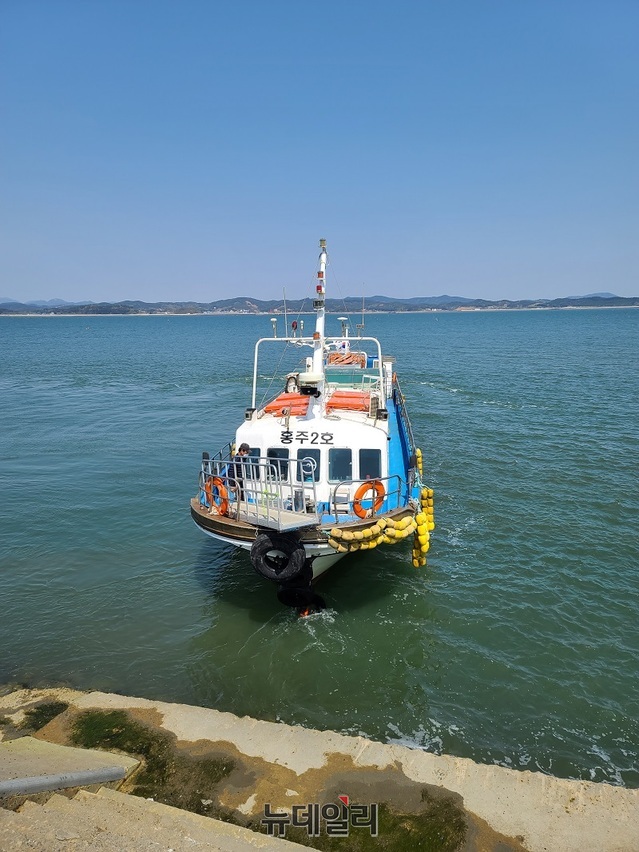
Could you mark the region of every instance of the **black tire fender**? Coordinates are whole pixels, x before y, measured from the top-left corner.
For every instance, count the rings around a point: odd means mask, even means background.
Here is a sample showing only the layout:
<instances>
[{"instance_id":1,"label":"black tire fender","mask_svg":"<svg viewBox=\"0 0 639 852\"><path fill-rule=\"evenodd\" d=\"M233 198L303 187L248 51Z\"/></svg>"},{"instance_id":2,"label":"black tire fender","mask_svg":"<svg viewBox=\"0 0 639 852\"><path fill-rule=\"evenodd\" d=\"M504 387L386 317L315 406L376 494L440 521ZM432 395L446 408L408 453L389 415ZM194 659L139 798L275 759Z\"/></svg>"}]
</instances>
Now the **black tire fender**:
<instances>
[{"instance_id":1,"label":"black tire fender","mask_svg":"<svg viewBox=\"0 0 639 852\"><path fill-rule=\"evenodd\" d=\"M290 536L273 533L260 533L252 545L250 555L252 564L256 572L267 579L281 583L289 581L302 574L306 560L306 556L304 548L298 540Z\"/></svg>"}]
</instances>

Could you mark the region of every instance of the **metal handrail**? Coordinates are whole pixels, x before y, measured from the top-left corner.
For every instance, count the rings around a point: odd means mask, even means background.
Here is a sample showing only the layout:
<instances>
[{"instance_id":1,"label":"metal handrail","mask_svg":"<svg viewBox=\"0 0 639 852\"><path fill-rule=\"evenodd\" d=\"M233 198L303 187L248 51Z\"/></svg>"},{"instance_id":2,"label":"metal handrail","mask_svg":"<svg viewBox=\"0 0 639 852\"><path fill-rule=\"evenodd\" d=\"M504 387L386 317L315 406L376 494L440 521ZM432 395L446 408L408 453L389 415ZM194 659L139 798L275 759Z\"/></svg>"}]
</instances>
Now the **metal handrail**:
<instances>
[{"instance_id":1,"label":"metal handrail","mask_svg":"<svg viewBox=\"0 0 639 852\"><path fill-rule=\"evenodd\" d=\"M360 376L353 376L348 389L359 390L363 392L369 392L373 393L378 392L381 386L378 375L362 372ZM325 377L325 381L326 385L329 390L341 390L344 386L328 371ZM357 385L355 381L356 377L358 380Z\"/></svg>"},{"instance_id":2,"label":"metal handrail","mask_svg":"<svg viewBox=\"0 0 639 852\"><path fill-rule=\"evenodd\" d=\"M198 482L200 504L209 506L205 487L210 477L218 478L227 493L229 516L261 526L282 530L317 524L320 518L317 508L316 482L305 466L305 459L276 459L268 457L249 456L238 458L223 457L218 453L214 458L203 459ZM241 476L237 473L240 467Z\"/></svg>"},{"instance_id":3,"label":"metal handrail","mask_svg":"<svg viewBox=\"0 0 639 852\"><path fill-rule=\"evenodd\" d=\"M393 376L393 400L397 408L400 417L403 423L409 443L409 451L411 455L415 452L416 446L411 424L406 409L404 396L396 376Z\"/></svg>"},{"instance_id":4,"label":"metal handrail","mask_svg":"<svg viewBox=\"0 0 639 852\"><path fill-rule=\"evenodd\" d=\"M384 501L379 514L408 505L402 502L402 492L405 482L398 474L393 474L386 477L377 477L360 480L344 480L340 482L333 488L329 505L333 506L335 522L339 523L338 505L352 502L351 493L354 494L362 484L377 482L386 483ZM346 501L338 502L338 490L344 487L348 489ZM348 519L352 519L353 512L347 512ZM373 507L372 515L376 515ZM374 507L374 499L372 502Z\"/></svg>"},{"instance_id":5,"label":"metal handrail","mask_svg":"<svg viewBox=\"0 0 639 852\"><path fill-rule=\"evenodd\" d=\"M331 517L331 524L353 520L352 501L355 493L365 483L382 482L385 490L382 506L377 515L407 506L410 493L409 484L399 474L355 480L343 480L334 485L330 493L328 503L318 503L316 481L304 467L306 459L276 459L268 457L247 456L240 460L216 454L215 458L203 459L198 481L200 505L209 506L206 491L206 484L210 477L218 477L226 490L229 503L229 516L261 526L282 530L321 524L322 518ZM242 465L243 473L241 478L236 477L236 465ZM349 507L347 512L342 511L345 504Z\"/></svg>"},{"instance_id":6,"label":"metal handrail","mask_svg":"<svg viewBox=\"0 0 639 852\"><path fill-rule=\"evenodd\" d=\"M234 442L229 442L221 448L218 452L211 457L206 454L207 458L202 460L202 470L204 470L204 466L207 461L211 463L221 461L230 458L233 454Z\"/></svg>"},{"instance_id":7,"label":"metal handrail","mask_svg":"<svg viewBox=\"0 0 639 852\"><path fill-rule=\"evenodd\" d=\"M253 373L253 384L251 406L252 409L256 409L257 392L259 349L262 344L292 344L297 346L315 348L317 342L314 337L283 337L281 338L273 337L271 338L261 338L255 343ZM357 337L358 344L365 342L370 342L374 344L377 350L376 358L379 364L378 373L380 385L381 403L385 404L385 397L383 367L383 363L381 345L378 339L371 337ZM336 337L324 337L324 343L327 350L331 345L341 341L343 338L340 336Z\"/></svg>"}]
</instances>

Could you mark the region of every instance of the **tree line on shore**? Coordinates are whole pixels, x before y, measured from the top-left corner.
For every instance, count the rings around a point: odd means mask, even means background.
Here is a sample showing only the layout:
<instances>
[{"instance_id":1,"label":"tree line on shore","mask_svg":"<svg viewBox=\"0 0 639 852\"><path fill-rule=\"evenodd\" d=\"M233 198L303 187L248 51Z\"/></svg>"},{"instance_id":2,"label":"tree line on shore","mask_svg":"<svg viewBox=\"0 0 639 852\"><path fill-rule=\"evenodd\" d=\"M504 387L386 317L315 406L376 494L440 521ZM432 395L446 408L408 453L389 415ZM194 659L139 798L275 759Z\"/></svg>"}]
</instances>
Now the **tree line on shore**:
<instances>
[{"instance_id":1,"label":"tree line on shore","mask_svg":"<svg viewBox=\"0 0 639 852\"><path fill-rule=\"evenodd\" d=\"M62 314L66 315L81 314L207 314L242 313L247 314L312 312L312 300L287 300L286 305L283 300L261 300L248 297L238 297L205 303L190 301L171 301L149 302L130 300L113 303L67 303L60 300L38 303L24 303L7 301L0 303L0 314ZM511 309L586 307L626 307L639 306L639 297L620 297L608 294L578 297L531 300L503 300L493 301L452 296L420 297L401 299L383 296L369 297L363 304L362 298L326 299L326 308L329 313L393 312L448 311L492 309Z\"/></svg>"}]
</instances>

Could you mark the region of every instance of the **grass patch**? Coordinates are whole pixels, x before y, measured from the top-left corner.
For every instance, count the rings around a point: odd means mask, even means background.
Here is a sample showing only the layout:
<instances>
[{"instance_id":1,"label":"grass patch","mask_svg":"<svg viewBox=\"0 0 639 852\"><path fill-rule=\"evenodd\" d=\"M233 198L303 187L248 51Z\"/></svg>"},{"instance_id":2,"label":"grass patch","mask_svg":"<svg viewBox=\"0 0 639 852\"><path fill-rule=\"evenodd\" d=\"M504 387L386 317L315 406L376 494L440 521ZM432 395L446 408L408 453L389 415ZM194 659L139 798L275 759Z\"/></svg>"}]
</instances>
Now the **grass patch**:
<instances>
[{"instance_id":1,"label":"grass patch","mask_svg":"<svg viewBox=\"0 0 639 852\"><path fill-rule=\"evenodd\" d=\"M176 753L172 739L169 735L146 726L130 718L123 710L110 711L88 711L81 714L74 723L71 742L86 748L116 749L144 759L143 767L135 775L133 788L128 792L203 815L229 820L231 814L215 805L215 788L235 767L231 760L208 758L193 758Z\"/></svg>"},{"instance_id":2,"label":"grass patch","mask_svg":"<svg viewBox=\"0 0 639 852\"><path fill-rule=\"evenodd\" d=\"M25 711L25 717L20 726L22 728L27 728L35 731L39 730L68 708L68 704L64 702L47 702Z\"/></svg>"}]
</instances>

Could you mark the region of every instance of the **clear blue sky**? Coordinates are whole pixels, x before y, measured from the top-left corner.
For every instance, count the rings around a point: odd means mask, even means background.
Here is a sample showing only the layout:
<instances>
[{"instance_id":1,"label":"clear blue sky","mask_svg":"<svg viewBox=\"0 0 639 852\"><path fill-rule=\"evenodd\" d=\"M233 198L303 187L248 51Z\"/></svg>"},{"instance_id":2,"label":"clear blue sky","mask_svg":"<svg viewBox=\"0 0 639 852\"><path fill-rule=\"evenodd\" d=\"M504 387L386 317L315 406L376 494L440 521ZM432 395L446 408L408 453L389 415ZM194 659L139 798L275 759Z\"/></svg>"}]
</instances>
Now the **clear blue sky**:
<instances>
[{"instance_id":1,"label":"clear blue sky","mask_svg":"<svg viewBox=\"0 0 639 852\"><path fill-rule=\"evenodd\" d=\"M311 289L319 236L328 239L334 277L330 295L458 295L493 299L551 297L603 291L639 295L639 0L327 0L170 0L3 0L0 8L0 295L21 300L58 297L69 300L212 300L233 295L304 297Z\"/></svg>"}]
</instances>

